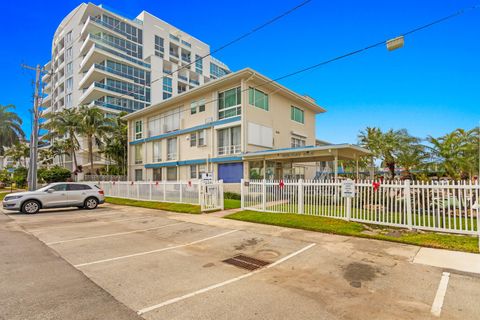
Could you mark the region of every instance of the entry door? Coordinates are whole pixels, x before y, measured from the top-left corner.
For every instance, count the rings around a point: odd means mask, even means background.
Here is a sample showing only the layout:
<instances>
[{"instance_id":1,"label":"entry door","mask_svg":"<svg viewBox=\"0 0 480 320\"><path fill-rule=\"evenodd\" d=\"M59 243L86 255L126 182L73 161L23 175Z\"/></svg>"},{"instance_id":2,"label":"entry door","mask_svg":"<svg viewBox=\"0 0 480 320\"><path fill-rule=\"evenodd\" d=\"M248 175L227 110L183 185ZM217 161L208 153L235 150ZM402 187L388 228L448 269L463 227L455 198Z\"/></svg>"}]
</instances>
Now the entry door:
<instances>
[{"instance_id":1,"label":"entry door","mask_svg":"<svg viewBox=\"0 0 480 320\"><path fill-rule=\"evenodd\" d=\"M219 164L218 167L218 178L219 180L223 180L224 183L240 183L242 178L243 178L243 163L239 162L241 163L233 163Z\"/></svg>"}]
</instances>

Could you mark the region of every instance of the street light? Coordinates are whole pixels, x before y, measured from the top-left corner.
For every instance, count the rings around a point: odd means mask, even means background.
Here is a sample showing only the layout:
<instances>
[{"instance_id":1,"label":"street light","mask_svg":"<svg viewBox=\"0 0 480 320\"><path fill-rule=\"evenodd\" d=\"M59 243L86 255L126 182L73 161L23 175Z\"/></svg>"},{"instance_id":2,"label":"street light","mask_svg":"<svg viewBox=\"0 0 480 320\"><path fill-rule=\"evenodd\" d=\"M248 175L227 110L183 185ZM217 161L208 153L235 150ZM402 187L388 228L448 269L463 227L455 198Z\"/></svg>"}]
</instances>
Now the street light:
<instances>
[{"instance_id":1,"label":"street light","mask_svg":"<svg viewBox=\"0 0 480 320\"><path fill-rule=\"evenodd\" d=\"M394 38L387 41L386 44L388 50L391 51L401 48L404 46L404 36L400 36L395 38Z\"/></svg>"}]
</instances>

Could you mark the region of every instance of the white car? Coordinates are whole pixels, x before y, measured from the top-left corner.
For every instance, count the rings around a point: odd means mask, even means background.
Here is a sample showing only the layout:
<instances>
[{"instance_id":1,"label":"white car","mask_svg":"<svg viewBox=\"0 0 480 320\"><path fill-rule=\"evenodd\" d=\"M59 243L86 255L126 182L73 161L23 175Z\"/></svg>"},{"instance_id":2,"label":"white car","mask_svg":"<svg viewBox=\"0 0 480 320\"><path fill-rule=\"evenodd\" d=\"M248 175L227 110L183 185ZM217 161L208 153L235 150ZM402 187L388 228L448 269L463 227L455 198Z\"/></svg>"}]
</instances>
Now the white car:
<instances>
[{"instance_id":1,"label":"white car","mask_svg":"<svg viewBox=\"0 0 480 320\"><path fill-rule=\"evenodd\" d=\"M105 201L104 191L94 184L87 183L61 182L59 183L53 183L34 191L21 192L8 194L3 200L3 208L7 210L22 211L23 213L32 214L37 213L40 209L49 208L74 207L89 209L94 209Z\"/></svg>"}]
</instances>

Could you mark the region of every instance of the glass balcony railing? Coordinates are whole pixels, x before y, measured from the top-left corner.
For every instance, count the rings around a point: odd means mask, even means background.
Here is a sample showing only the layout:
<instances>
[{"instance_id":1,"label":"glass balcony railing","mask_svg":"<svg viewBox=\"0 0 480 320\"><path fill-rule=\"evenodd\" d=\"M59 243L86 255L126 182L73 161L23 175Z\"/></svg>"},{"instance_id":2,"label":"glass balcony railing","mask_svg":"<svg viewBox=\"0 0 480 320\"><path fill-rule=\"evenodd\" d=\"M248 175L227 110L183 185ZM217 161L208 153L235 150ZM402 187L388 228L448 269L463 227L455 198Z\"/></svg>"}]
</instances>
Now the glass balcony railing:
<instances>
[{"instance_id":1,"label":"glass balcony railing","mask_svg":"<svg viewBox=\"0 0 480 320\"><path fill-rule=\"evenodd\" d=\"M179 56L178 52L172 51L170 51L170 55L178 58Z\"/></svg>"},{"instance_id":2,"label":"glass balcony railing","mask_svg":"<svg viewBox=\"0 0 480 320\"><path fill-rule=\"evenodd\" d=\"M186 82L188 82L188 78L187 77L182 75L178 75L178 78L185 81Z\"/></svg>"},{"instance_id":3,"label":"glass balcony railing","mask_svg":"<svg viewBox=\"0 0 480 320\"><path fill-rule=\"evenodd\" d=\"M136 109L126 107L113 104L104 102L102 101L96 101L96 100L92 102L93 105L101 107L108 108L120 111L124 111L129 113L135 111Z\"/></svg>"},{"instance_id":4,"label":"glass balcony railing","mask_svg":"<svg viewBox=\"0 0 480 320\"><path fill-rule=\"evenodd\" d=\"M136 99L142 101L148 102L144 94L137 94L131 91L107 85L102 83L96 82L94 82L93 86L99 88L103 89L122 94L127 95Z\"/></svg>"},{"instance_id":5,"label":"glass balcony railing","mask_svg":"<svg viewBox=\"0 0 480 320\"><path fill-rule=\"evenodd\" d=\"M192 84L198 85L201 83L197 80L190 79L189 82Z\"/></svg>"},{"instance_id":6,"label":"glass balcony railing","mask_svg":"<svg viewBox=\"0 0 480 320\"><path fill-rule=\"evenodd\" d=\"M190 56L182 55L182 57L181 57L183 61L187 62L191 62L191 60Z\"/></svg>"},{"instance_id":7,"label":"glass balcony railing","mask_svg":"<svg viewBox=\"0 0 480 320\"><path fill-rule=\"evenodd\" d=\"M131 57L127 55L114 50L97 43L95 43L94 46L97 49L99 49L112 54L116 56L136 64L141 66L144 67L149 68L152 66L151 65L140 60ZM95 41L97 42L101 42L103 41L91 38ZM81 65L83 65L85 61L86 58L84 58L84 61L82 61Z\"/></svg>"},{"instance_id":8,"label":"glass balcony railing","mask_svg":"<svg viewBox=\"0 0 480 320\"><path fill-rule=\"evenodd\" d=\"M108 72L122 77L133 81L142 85L150 86L150 83L146 83L146 81L145 79L141 79L128 74L122 72L112 68L99 64L95 64L94 67L94 68Z\"/></svg>"}]
</instances>

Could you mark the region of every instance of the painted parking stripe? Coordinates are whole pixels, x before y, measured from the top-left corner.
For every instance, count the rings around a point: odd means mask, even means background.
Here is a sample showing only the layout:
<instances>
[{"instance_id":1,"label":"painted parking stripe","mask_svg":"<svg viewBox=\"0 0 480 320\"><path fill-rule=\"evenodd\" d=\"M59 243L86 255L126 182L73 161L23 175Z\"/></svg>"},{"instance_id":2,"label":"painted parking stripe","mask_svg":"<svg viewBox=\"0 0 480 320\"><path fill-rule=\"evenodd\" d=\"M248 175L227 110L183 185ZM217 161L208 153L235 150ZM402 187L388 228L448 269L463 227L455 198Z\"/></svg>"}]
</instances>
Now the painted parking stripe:
<instances>
[{"instance_id":1,"label":"painted parking stripe","mask_svg":"<svg viewBox=\"0 0 480 320\"><path fill-rule=\"evenodd\" d=\"M184 247L192 245L213 239L227 235L239 230L231 230L226 232L202 239L191 242L185 244L177 245L159 249L149 251L141 252L133 254L106 259L85 263L74 265L76 267L80 267L92 265L107 262L115 261L128 258L157 253Z\"/></svg>"},{"instance_id":2,"label":"painted parking stripe","mask_svg":"<svg viewBox=\"0 0 480 320\"><path fill-rule=\"evenodd\" d=\"M316 245L316 243L311 243L303 248L288 255L263 268L259 269L225 281L196 291L185 295L168 300L153 306L147 307L136 312L141 315L154 310L195 296L230 284L241 280L251 276L262 271L276 266L286 261L307 250Z\"/></svg>"},{"instance_id":3,"label":"painted parking stripe","mask_svg":"<svg viewBox=\"0 0 480 320\"><path fill-rule=\"evenodd\" d=\"M450 273L446 272L443 272L442 277L441 279L432 305L431 312L433 315L438 317L440 316L444 300L446 293L449 280Z\"/></svg>"},{"instance_id":4,"label":"painted parking stripe","mask_svg":"<svg viewBox=\"0 0 480 320\"><path fill-rule=\"evenodd\" d=\"M94 239L111 237L130 234L137 233L145 232L165 228L171 226L182 224L184 224L187 222L179 222L175 223L144 229L130 231L114 233L102 235L86 237L82 237L71 239L53 242L47 243L45 244L49 245L53 245L71 242L86 240Z\"/></svg>"}]
</instances>

